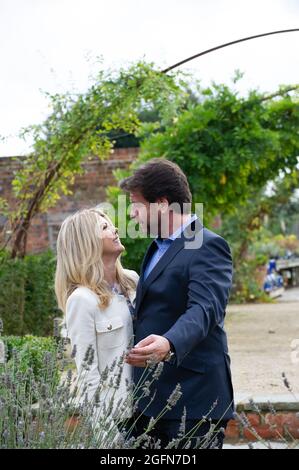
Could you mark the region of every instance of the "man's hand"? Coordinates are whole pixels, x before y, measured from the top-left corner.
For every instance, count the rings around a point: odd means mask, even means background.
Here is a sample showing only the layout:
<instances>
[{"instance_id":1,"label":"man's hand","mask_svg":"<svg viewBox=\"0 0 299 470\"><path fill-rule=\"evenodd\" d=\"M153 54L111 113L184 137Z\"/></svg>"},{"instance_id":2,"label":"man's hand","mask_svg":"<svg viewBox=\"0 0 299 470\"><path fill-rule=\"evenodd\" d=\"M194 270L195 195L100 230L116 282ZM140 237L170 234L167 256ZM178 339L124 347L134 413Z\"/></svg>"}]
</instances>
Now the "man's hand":
<instances>
[{"instance_id":1,"label":"man's hand","mask_svg":"<svg viewBox=\"0 0 299 470\"><path fill-rule=\"evenodd\" d=\"M147 361L159 362L163 360L169 351L170 349L170 343L165 337L157 335L152 334L141 341L132 348L128 354L126 358L126 362L131 365L137 367L147 367Z\"/></svg>"}]
</instances>

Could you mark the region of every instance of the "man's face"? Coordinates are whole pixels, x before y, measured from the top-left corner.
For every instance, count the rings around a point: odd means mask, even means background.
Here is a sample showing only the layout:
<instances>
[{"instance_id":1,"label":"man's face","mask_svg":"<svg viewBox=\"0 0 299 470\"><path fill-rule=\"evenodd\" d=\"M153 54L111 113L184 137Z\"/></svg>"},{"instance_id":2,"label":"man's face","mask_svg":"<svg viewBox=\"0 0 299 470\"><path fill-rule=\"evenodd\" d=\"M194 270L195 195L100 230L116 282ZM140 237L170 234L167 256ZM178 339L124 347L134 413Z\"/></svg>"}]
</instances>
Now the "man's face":
<instances>
[{"instance_id":1,"label":"man's face","mask_svg":"<svg viewBox=\"0 0 299 470\"><path fill-rule=\"evenodd\" d=\"M142 195L142 194L136 191L137 192L130 192L130 198L131 206L130 217L140 224L141 230L148 235L156 236L158 234L159 218L158 204L150 204Z\"/></svg>"}]
</instances>

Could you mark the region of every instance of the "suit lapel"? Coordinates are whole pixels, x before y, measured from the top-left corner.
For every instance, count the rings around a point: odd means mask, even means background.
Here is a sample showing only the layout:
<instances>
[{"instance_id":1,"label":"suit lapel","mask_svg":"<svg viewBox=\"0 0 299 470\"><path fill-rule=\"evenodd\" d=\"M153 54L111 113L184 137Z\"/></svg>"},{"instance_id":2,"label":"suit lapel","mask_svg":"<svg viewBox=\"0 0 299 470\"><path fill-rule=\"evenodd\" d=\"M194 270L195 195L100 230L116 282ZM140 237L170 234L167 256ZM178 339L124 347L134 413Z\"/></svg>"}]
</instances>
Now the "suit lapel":
<instances>
[{"instance_id":1,"label":"suit lapel","mask_svg":"<svg viewBox=\"0 0 299 470\"><path fill-rule=\"evenodd\" d=\"M140 303L140 298L142 294L143 284L143 279L145 267L149 258L150 258L155 250L156 246L156 245L155 241L152 241L152 242L147 249L142 262L139 281L137 287L136 295L135 310L137 313L137 307Z\"/></svg>"},{"instance_id":2,"label":"suit lapel","mask_svg":"<svg viewBox=\"0 0 299 470\"><path fill-rule=\"evenodd\" d=\"M184 241L181 239L175 239L172 243L164 255L163 255L145 280L143 280L144 270L146 265L146 261L147 261L151 252L148 252L143 264L142 269L140 280L137 291L135 311L137 315L137 313L143 298L149 286L158 276L166 267L170 262L176 255L184 246Z\"/></svg>"}]
</instances>

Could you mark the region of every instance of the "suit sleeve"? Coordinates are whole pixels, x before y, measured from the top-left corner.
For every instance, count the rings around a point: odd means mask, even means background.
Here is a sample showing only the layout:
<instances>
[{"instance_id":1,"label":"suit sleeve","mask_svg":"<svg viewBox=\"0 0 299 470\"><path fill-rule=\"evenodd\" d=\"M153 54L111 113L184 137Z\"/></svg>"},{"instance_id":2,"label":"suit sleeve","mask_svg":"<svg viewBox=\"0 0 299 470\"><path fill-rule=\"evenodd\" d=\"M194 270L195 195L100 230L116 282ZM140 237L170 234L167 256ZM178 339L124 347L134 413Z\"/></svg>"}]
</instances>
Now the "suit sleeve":
<instances>
[{"instance_id":1,"label":"suit sleeve","mask_svg":"<svg viewBox=\"0 0 299 470\"><path fill-rule=\"evenodd\" d=\"M68 335L71 341L71 345L76 348L75 360L79 378L79 381L82 380L84 384L87 384L87 391L88 400L91 400L100 382L100 376L98 364L98 358L94 314L94 305L85 296L75 295L68 299L66 310L66 323ZM87 350L90 345L93 350L93 362L88 366L89 370L84 369L83 364ZM80 402L84 399L83 395L82 397L78 397Z\"/></svg>"},{"instance_id":2,"label":"suit sleeve","mask_svg":"<svg viewBox=\"0 0 299 470\"><path fill-rule=\"evenodd\" d=\"M178 367L187 354L208 336L209 332L218 324L223 322L225 314L225 310L228 300L232 279L232 262L230 250L226 241L222 238L218 236L207 241L196 253L193 257L189 269L188 292L187 308L172 327L163 335L173 344L176 352L176 360Z\"/></svg>"}]
</instances>

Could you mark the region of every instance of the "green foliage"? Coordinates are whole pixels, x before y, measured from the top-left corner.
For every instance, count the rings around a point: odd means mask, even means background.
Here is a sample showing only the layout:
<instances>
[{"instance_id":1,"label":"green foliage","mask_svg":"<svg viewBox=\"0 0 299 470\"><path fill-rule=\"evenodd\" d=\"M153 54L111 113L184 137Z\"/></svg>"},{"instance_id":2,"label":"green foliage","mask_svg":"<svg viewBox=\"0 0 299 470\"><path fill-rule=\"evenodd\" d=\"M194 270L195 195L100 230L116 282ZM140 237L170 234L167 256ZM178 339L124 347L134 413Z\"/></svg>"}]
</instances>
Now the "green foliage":
<instances>
[{"instance_id":1,"label":"green foliage","mask_svg":"<svg viewBox=\"0 0 299 470\"><path fill-rule=\"evenodd\" d=\"M230 244L233 252L234 266L234 280L230 300L237 303L257 301L272 301L263 291L263 284L266 273L266 267L270 259L276 257L284 257L289 252L299 256L299 239L293 234L285 236L281 234L275 236L272 231L267 228L266 224L262 224L262 218L256 217L250 220L250 214L247 214L247 220L244 211L240 216L239 220L235 217L228 217L222 229L225 233L226 237L231 240ZM242 227L245 232L245 226L244 221L252 220L246 232L242 234ZM232 224L228 227L228 221Z\"/></svg>"},{"instance_id":2,"label":"green foliage","mask_svg":"<svg viewBox=\"0 0 299 470\"><path fill-rule=\"evenodd\" d=\"M299 197L298 193L299 181L299 168L297 164L297 167L291 170L290 169L285 172L278 178L274 181L274 185L272 185L272 195L267 198L269 209L267 212L267 229L276 236L282 233L286 235L291 235L294 231L295 225L299 223Z\"/></svg>"},{"instance_id":3,"label":"green foliage","mask_svg":"<svg viewBox=\"0 0 299 470\"><path fill-rule=\"evenodd\" d=\"M215 215L221 215L223 224L219 232L227 238L233 249L236 272L245 258L255 230L259 229L264 219L265 214L274 215L277 204L283 205L298 185L298 170L294 169L298 161L299 143L298 131L299 117L298 99L289 93L299 87L283 87L269 97L253 91L246 97L239 97L236 92L223 85L214 85L209 88L190 93L185 107L163 127L158 120L144 123L140 126L141 151L129 170L116 170L114 174L118 181L132 173L134 169L147 160L156 157L166 158L177 163L187 175L193 196L193 201L204 203L204 222L208 227ZM128 251L123 261L136 269L150 240L133 240L129 238L123 240ZM276 194L271 198L265 195L265 187L272 179L276 184ZM109 200L115 202L120 191L116 188L108 188L107 195ZM252 273L248 272L248 280Z\"/></svg>"},{"instance_id":4,"label":"green foliage","mask_svg":"<svg viewBox=\"0 0 299 470\"><path fill-rule=\"evenodd\" d=\"M8 366L12 366L14 362L16 353L18 356L18 368L19 372L24 373L30 368L32 369L33 375L36 380L39 380L47 374L47 368L48 366L46 358L48 353L55 354L57 347L56 342L53 337L36 337L31 335L27 335L22 337L18 336L9 336L1 337L4 342L6 350L6 358Z\"/></svg>"},{"instance_id":5,"label":"green foliage","mask_svg":"<svg viewBox=\"0 0 299 470\"><path fill-rule=\"evenodd\" d=\"M221 233L231 241L236 246L247 245L254 242L258 233L263 226L266 230L262 235L268 237L280 234L282 230L281 223L285 221L285 230L286 234L291 234L293 226L298 217L299 198L296 194L299 183L299 168L294 168L293 171L283 173L271 182L271 192L267 191L266 186L258 191L252 191L246 205L236 204L234 212L225 216L221 229Z\"/></svg>"},{"instance_id":6,"label":"green foliage","mask_svg":"<svg viewBox=\"0 0 299 470\"><path fill-rule=\"evenodd\" d=\"M236 204L246 204L249 196L264 187L267 182L277 177L280 171L293 167L298 163L299 141L298 133L299 117L298 101L283 89L279 90L272 99L254 91L246 97L239 97L237 93L224 85L215 85L210 88L201 90L197 103L193 103L176 117L166 129L156 133L148 132L148 123L142 128L144 138L137 164L154 157L163 157L178 163L187 175L195 202L203 202L206 220L219 213L225 214L233 212Z\"/></svg>"},{"instance_id":7,"label":"green foliage","mask_svg":"<svg viewBox=\"0 0 299 470\"><path fill-rule=\"evenodd\" d=\"M0 259L0 287L1 291L0 304L0 316L4 323L4 330L5 334L21 335L28 334L33 334L38 336L49 335L53 333L53 318L59 316L54 291L55 256L50 250L41 254L35 255L28 255L23 259L10 259L7 253L2 252Z\"/></svg>"},{"instance_id":8,"label":"green foliage","mask_svg":"<svg viewBox=\"0 0 299 470\"><path fill-rule=\"evenodd\" d=\"M14 195L25 202L32 198L35 193L37 185L44 181L45 175L55 164L59 163L58 174L51 183L39 208L40 212L54 205L61 194L68 194L70 184L73 180L74 175L81 172L83 159L91 154L104 158L108 156L114 142L109 136L112 130L136 134L140 124L138 114L142 106L153 107L158 110L159 118L163 121L167 122L169 113L174 113L182 98L182 91L175 82L174 76L166 76L154 71L152 64L139 63L126 70L122 69L117 73L100 71L94 83L86 93L80 94L48 95L51 103L52 111L48 118L40 125L31 126L23 131L24 136L31 134L34 140L33 151L27 158L22 160L22 169L17 173L13 183Z\"/></svg>"},{"instance_id":9,"label":"green foliage","mask_svg":"<svg viewBox=\"0 0 299 470\"><path fill-rule=\"evenodd\" d=\"M259 257L248 260L245 260L234 269L234 273L232 289L230 295L230 302L235 303L260 302L271 302L271 300L267 294L263 290L263 278L266 273L265 266L267 261L267 257Z\"/></svg>"},{"instance_id":10,"label":"green foliage","mask_svg":"<svg viewBox=\"0 0 299 470\"><path fill-rule=\"evenodd\" d=\"M263 256L268 260L275 257L285 257L288 251L295 255L299 256L299 241L295 235L284 236L281 234L275 236L271 233L263 229L258 235L256 241L250 246L249 253L255 256Z\"/></svg>"},{"instance_id":11,"label":"green foliage","mask_svg":"<svg viewBox=\"0 0 299 470\"><path fill-rule=\"evenodd\" d=\"M152 240L146 239L142 239L142 238L134 240L128 237L122 241L126 249L123 255L122 263L125 268L132 269L139 273L144 256L148 247Z\"/></svg>"},{"instance_id":12,"label":"green foliage","mask_svg":"<svg viewBox=\"0 0 299 470\"><path fill-rule=\"evenodd\" d=\"M34 143L32 153L20 161L22 168L17 173L12 183L14 194L18 202L16 209L10 212L12 257L23 256L26 252L26 243L27 233L32 219L37 213L42 212L55 205L61 195L70 194L70 186L74 180L74 176L82 172L82 164L85 158L95 155L102 159L108 156L116 142L110 138L118 131L134 135L138 133L140 125L139 115L143 108L148 110L155 109L162 125L166 124L177 112L185 98L182 81L175 75L164 75L154 70L153 65L140 62L130 67L126 70L122 69L115 73L108 71L98 73L94 83L86 93L78 94L48 95L51 101L52 111L46 120L41 125L31 126L23 131L23 137L30 135Z\"/></svg>"},{"instance_id":13,"label":"green foliage","mask_svg":"<svg viewBox=\"0 0 299 470\"><path fill-rule=\"evenodd\" d=\"M159 415L152 420L140 436L132 437L131 432L135 422L128 422L128 411L138 406L139 399L149 396L148 390L159 377L163 369L163 364L153 364L145 369L142 379L136 387L128 383L122 397L118 398L120 380L124 364L124 354L102 373L95 395L86 398L90 366L93 361L93 352L89 349L78 375L74 378L72 369L64 370L62 355L64 344L59 341L57 346L48 339L28 337L24 340L17 338L5 338L5 342L11 349L11 356L8 362L0 365L0 448L80 448L151 448L152 442L150 432L157 422L175 405L182 395L179 383L167 400ZM190 435L182 431L166 448L177 448L180 443L191 446ZM206 438L204 444L215 439L217 431ZM186 417L183 413L181 429L183 430ZM200 420L197 426L203 424L204 420ZM201 444L196 442L195 449ZM110 392L107 397L107 388Z\"/></svg>"},{"instance_id":14,"label":"green foliage","mask_svg":"<svg viewBox=\"0 0 299 470\"><path fill-rule=\"evenodd\" d=\"M298 91L298 86L283 87L268 97L254 90L246 97L240 97L236 91L224 85L215 85L202 90L196 83L191 91L178 74L165 75L155 71L152 64L139 63L117 73L99 72L94 83L86 93L49 96L52 104L52 112L41 125L32 126L24 131L24 136L31 133L34 143L32 155L22 161L22 169L17 173L13 183L14 192L19 201L16 211L9 213L12 226L13 256L26 252L26 234L34 215L54 205L62 194L69 194L74 175L81 172L83 160L93 153L104 159L113 147L118 132L134 135L142 144L139 156L128 172L119 171L115 173L118 180L125 176L141 163L153 157L165 157L178 163L187 175L195 202L204 202L204 221L207 226L216 214L220 214L226 225L221 231L228 234L228 242L235 243L236 267L246 258L252 232L260 227L263 215L269 214L269 199L264 198L264 188L269 181L277 179L278 175L292 173L298 161L299 141L298 133L299 115L298 100L293 92ZM45 315L49 319L54 297L49 286L49 276L42 275L43 267L32 266L33 271L40 273L36 288L29 278L30 263L18 264L4 272L0 266L0 282L8 287L0 304L0 312L5 312L14 332L26 333L32 329L38 334L51 331L48 326L43 330ZM123 241L127 249L124 258L124 265L139 271L142 258L150 240L133 240L128 238ZM44 284L47 301L43 310L43 297L35 294L40 291L39 282ZM110 200L114 201L120 191L115 188L109 188L108 193ZM39 312L30 326L29 314L28 305L32 305L32 312ZM5 208L5 200L0 200L0 205ZM11 305L5 301L9 298L13 300ZM16 272L16 278L12 277L13 268ZM241 77L237 74L235 81Z\"/></svg>"}]
</instances>

